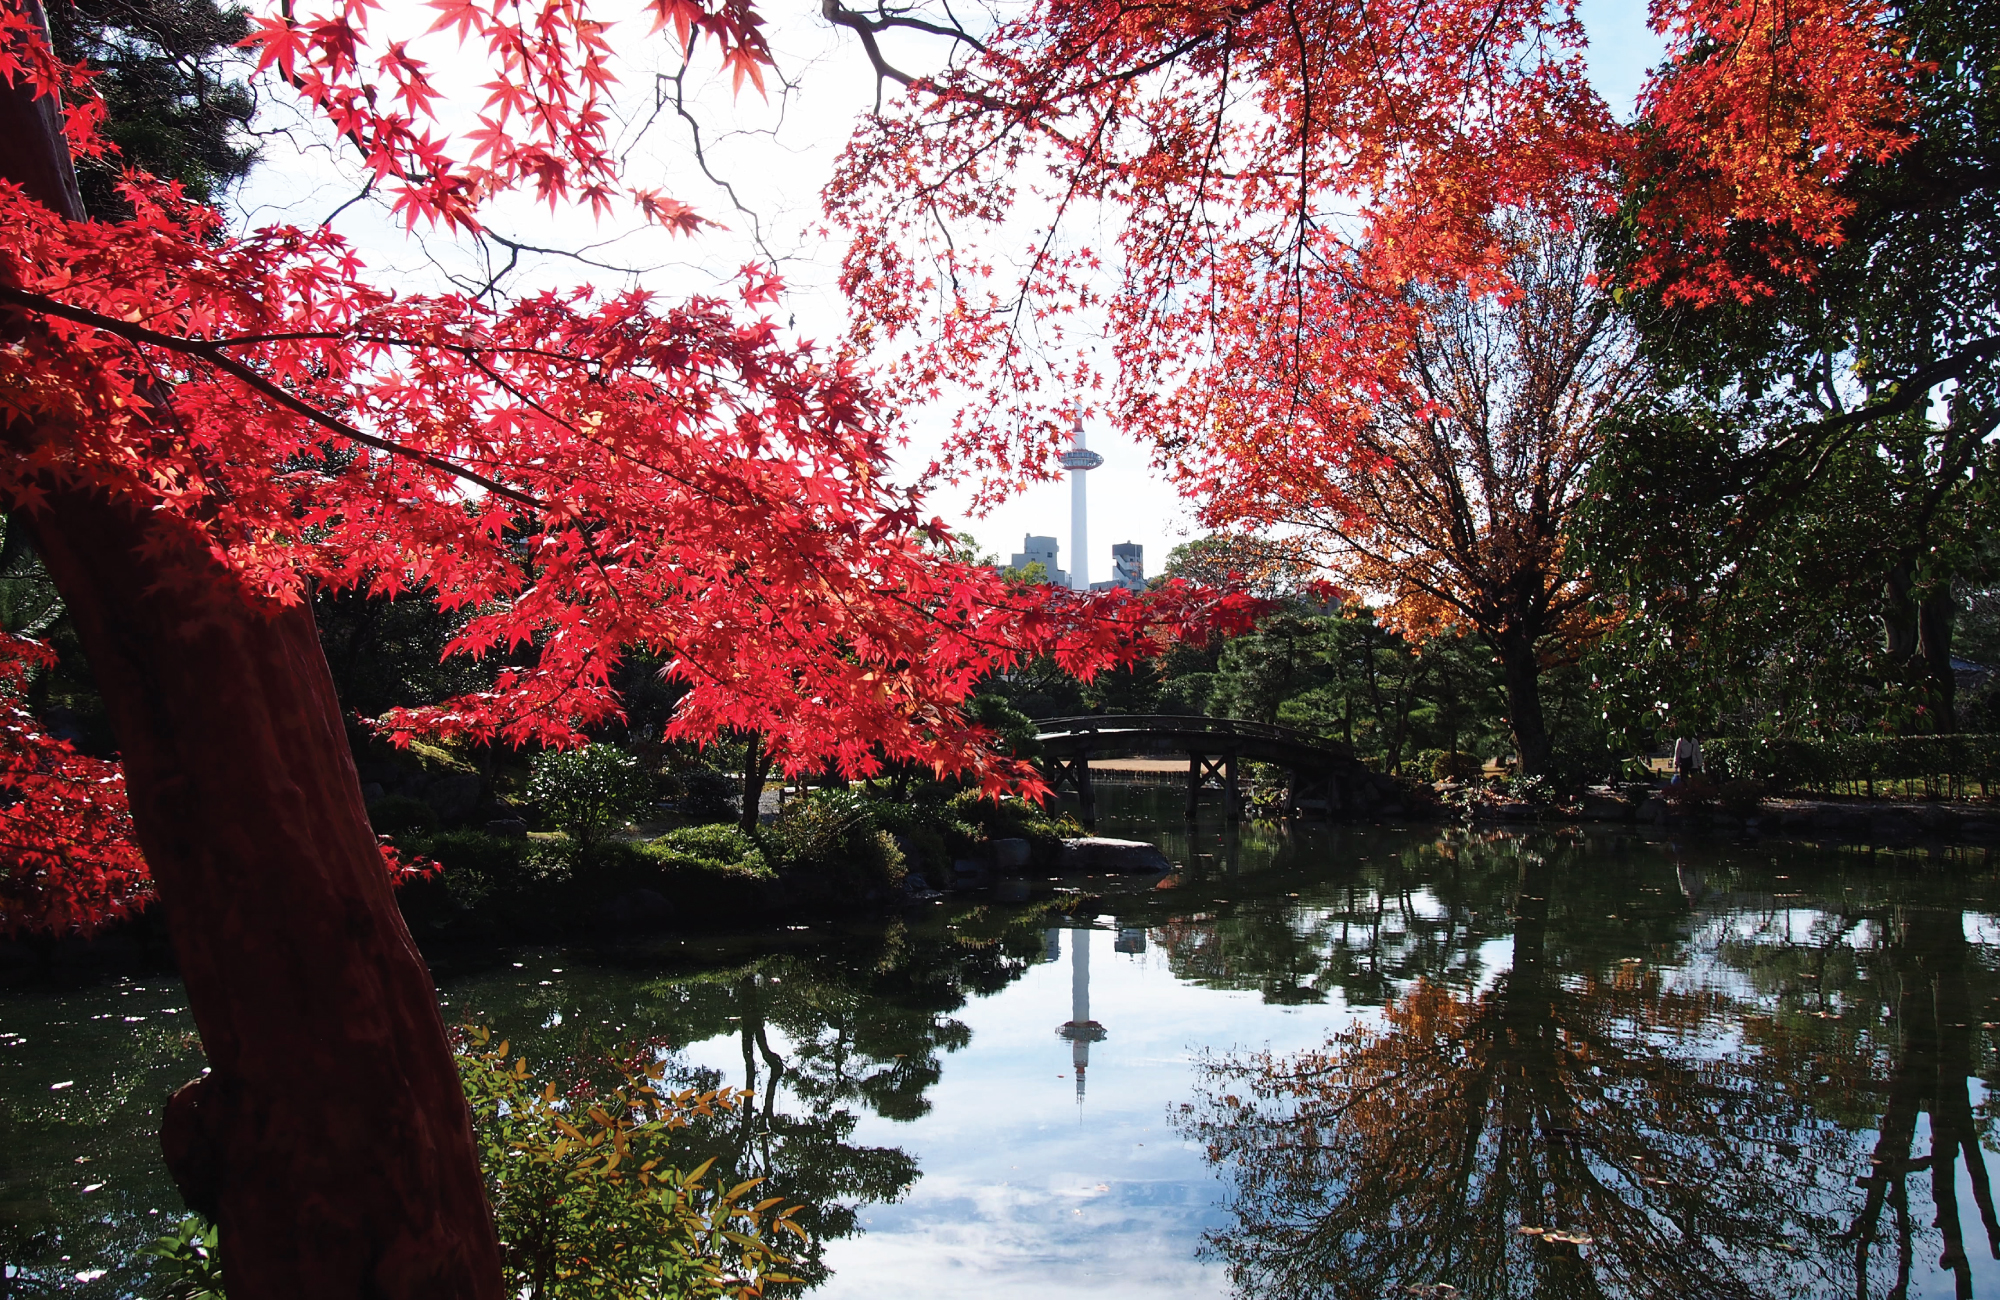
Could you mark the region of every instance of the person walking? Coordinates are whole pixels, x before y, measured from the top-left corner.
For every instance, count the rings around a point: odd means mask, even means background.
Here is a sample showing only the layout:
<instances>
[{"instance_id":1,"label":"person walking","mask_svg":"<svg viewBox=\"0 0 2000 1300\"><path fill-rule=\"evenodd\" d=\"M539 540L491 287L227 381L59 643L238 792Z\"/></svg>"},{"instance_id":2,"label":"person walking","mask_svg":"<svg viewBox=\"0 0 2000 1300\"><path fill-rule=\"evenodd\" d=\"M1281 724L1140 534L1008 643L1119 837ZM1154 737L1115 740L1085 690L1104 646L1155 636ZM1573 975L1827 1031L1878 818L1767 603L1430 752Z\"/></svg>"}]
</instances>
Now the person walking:
<instances>
[{"instance_id":1,"label":"person walking","mask_svg":"<svg viewBox=\"0 0 2000 1300\"><path fill-rule=\"evenodd\" d=\"M1691 736L1682 736L1675 741L1673 749L1673 761L1675 774L1673 780L1677 784L1685 780L1701 769L1701 752L1698 740Z\"/></svg>"}]
</instances>

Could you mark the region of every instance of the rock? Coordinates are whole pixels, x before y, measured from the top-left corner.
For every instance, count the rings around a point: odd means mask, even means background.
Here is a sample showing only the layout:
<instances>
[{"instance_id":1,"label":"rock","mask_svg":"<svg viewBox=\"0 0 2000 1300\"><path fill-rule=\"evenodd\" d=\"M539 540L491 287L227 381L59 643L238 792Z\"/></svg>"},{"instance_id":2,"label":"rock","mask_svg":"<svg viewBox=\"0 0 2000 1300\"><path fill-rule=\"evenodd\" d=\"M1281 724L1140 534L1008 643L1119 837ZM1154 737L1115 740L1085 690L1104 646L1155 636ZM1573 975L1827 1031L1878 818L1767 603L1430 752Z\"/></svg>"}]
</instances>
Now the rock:
<instances>
[{"instance_id":1,"label":"rock","mask_svg":"<svg viewBox=\"0 0 2000 1300\"><path fill-rule=\"evenodd\" d=\"M1665 822L1669 811L1666 801L1662 798L1656 796L1647 799L1638 809L1637 820L1643 823L1656 825Z\"/></svg>"},{"instance_id":2,"label":"rock","mask_svg":"<svg viewBox=\"0 0 2000 1300\"><path fill-rule=\"evenodd\" d=\"M913 902L924 902L943 897L941 892L930 887L926 876L913 872L905 875L899 886L906 900Z\"/></svg>"},{"instance_id":3,"label":"rock","mask_svg":"<svg viewBox=\"0 0 2000 1300\"><path fill-rule=\"evenodd\" d=\"M488 834L513 839L525 839L529 835L526 821L519 818L501 818L488 821L485 825L485 830Z\"/></svg>"},{"instance_id":4,"label":"rock","mask_svg":"<svg viewBox=\"0 0 2000 1300\"><path fill-rule=\"evenodd\" d=\"M468 819L477 807L483 790L483 781L477 774L464 774L444 777L431 781L421 797L437 814L441 822L447 824L461 823Z\"/></svg>"},{"instance_id":5,"label":"rock","mask_svg":"<svg viewBox=\"0 0 2000 1300\"><path fill-rule=\"evenodd\" d=\"M971 889L984 887L991 882L991 870L983 860L971 858L957 860L953 863L949 882L952 889Z\"/></svg>"},{"instance_id":6,"label":"rock","mask_svg":"<svg viewBox=\"0 0 2000 1300\"><path fill-rule=\"evenodd\" d=\"M1003 875L1017 872L1028 867L1031 854L1031 843L1023 838L1010 837L990 841L988 847L993 868Z\"/></svg>"},{"instance_id":7,"label":"rock","mask_svg":"<svg viewBox=\"0 0 2000 1300\"><path fill-rule=\"evenodd\" d=\"M1061 869L1068 874L1163 874L1172 870L1172 866L1158 847L1144 842L1095 837L1064 840L1061 857Z\"/></svg>"},{"instance_id":8,"label":"rock","mask_svg":"<svg viewBox=\"0 0 2000 1300\"><path fill-rule=\"evenodd\" d=\"M1584 820L1601 821L1623 821L1631 819L1635 811L1634 807L1621 796L1608 791L1589 790L1580 799L1580 815Z\"/></svg>"}]
</instances>

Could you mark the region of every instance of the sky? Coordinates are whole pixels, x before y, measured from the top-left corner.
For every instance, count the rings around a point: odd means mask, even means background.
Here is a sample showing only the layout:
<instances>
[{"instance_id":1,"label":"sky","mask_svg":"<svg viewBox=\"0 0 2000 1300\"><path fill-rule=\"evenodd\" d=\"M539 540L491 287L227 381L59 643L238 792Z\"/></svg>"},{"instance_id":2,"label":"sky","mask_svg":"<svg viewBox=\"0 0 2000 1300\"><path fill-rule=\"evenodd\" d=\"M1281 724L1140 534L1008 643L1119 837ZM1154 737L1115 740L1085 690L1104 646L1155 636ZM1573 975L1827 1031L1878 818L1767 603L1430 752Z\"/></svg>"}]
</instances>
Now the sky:
<instances>
[{"instance_id":1,"label":"sky","mask_svg":"<svg viewBox=\"0 0 2000 1300\"><path fill-rule=\"evenodd\" d=\"M573 212L553 213L517 198L490 209L491 226L519 241L566 255L526 254L511 284L516 290L589 283L605 289L635 283L669 296L724 291L744 263L776 260L789 290L774 316L799 338L827 342L843 333L844 303L834 284L841 249L822 229L818 195L854 125L876 102L876 82L858 45L819 17L817 4L775 0L766 15L783 87L764 97L734 95L698 61L685 80L689 115L700 124L706 176L662 76L680 67L671 39L636 18L612 29L622 91L617 106L629 181L657 186L726 226L688 239L637 226L600 226ZM381 282L423 289L482 280L482 265L467 248L432 235L409 235L372 198L355 201L362 175L353 154L286 102L282 90L268 97L258 123L263 140L261 165L232 199L240 224L331 223L359 249ZM1139 542L1149 574L1160 572L1170 548L1198 534L1189 509L1143 447L1099 422L1087 428L1088 445L1105 459L1089 476L1091 577L1108 578L1113 543ZM971 485L934 487L926 508L1004 562L1030 532L1058 537L1065 569L1071 566L1069 486L1056 481L1027 489L979 517L970 514ZM1662 46L1646 25L1644 5L1623 0L1582 0L1577 12L1590 37L1590 75L1613 110L1626 114ZM441 34L415 43L449 98L476 104L486 72ZM912 413L909 445L897 456L899 476L910 482L937 456L951 413L942 407ZM935 39L889 41L888 54L901 67L923 69L942 56ZM387 0L382 26L418 31L425 24L405 17L414 0ZM615 13L616 0L596 6Z\"/></svg>"}]
</instances>

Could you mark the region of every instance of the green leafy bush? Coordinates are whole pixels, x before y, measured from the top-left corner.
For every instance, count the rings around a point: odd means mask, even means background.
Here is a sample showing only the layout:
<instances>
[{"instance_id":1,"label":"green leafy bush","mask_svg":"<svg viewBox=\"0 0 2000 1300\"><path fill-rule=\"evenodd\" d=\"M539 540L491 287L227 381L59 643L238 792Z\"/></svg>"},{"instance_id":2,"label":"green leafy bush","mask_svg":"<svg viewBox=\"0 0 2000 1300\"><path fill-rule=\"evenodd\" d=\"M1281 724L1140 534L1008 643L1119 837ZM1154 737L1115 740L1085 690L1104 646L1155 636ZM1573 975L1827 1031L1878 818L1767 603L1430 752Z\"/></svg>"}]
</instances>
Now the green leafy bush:
<instances>
[{"instance_id":1,"label":"green leafy bush","mask_svg":"<svg viewBox=\"0 0 2000 1300\"><path fill-rule=\"evenodd\" d=\"M1719 738L1703 742L1705 765L1721 779L1746 778L1761 780L1774 790L1851 790L1877 782L1919 782L1929 791L1960 794L1975 780L1983 789L2000 777L2000 735L1967 733L1950 735L1900 736L1850 735L1807 739L1770 737Z\"/></svg>"},{"instance_id":2,"label":"green leafy bush","mask_svg":"<svg viewBox=\"0 0 2000 1300\"><path fill-rule=\"evenodd\" d=\"M401 795L390 795L377 800L368 806L367 813L371 825L377 833L395 836L426 835L438 828L438 817L435 810L421 800Z\"/></svg>"},{"instance_id":3,"label":"green leafy bush","mask_svg":"<svg viewBox=\"0 0 2000 1300\"><path fill-rule=\"evenodd\" d=\"M709 767L686 768L671 775L675 786L674 807L684 817L697 824L734 822L738 814L737 801L740 795L740 780L732 775Z\"/></svg>"},{"instance_id":4,"label":"green leafy bush","mask_svg":"<svg viewBox=\"0 0 2000 1300\"><path fill-rule=\"evenodd\" d=\"M838 887L867 890L897 886L907 872L907 862L893 835L877 825L871 800L853 791L821 791L786 806L770 830L770 847L782 870L811 874Z\"/></svg>"},{"instance_id":5,"label":"green leafy bush","mask_svg":"<svg viewBox=\"0 0 2000 1300\"><path fill-rule=\"evenodd\" d=\"M942 797L896 799L890 797L876 796L869 799L870 815L878 828L891 834L899 844L911 869L937 872L945 870L958 855L969 847L976 835L975 828L953 819Z\"/></svg>"},{"instance_id":6,"label":"green leafy bush","mask_svg":"<svg viewBox=\"0 0 2000 1300\"><path fill-rule=\"evenodd\" d=\"M1427 751L1434 755L1429 763L1429 770L1433 780L1469 781L1478 779L1484 771L1484 762L1479 756L1462 751L1437 751Z\"/></svg>"},{"instance_id":7,"label":"green leafy bush","mask_svg":"<svg viewBox=\"0 0 2000 1300\"><path fill-rule=\"evenodd\" d=\"M1024 838L1039 848L1052 846L1062 839L1084 836L1089 833L1068 814L1052 817L1042 808L1020 798L995 799L976 791L965 791L953 797L947 804L947 812L953 820L969 827L977 839Z\"/></svg>"},{"instance_id":8,"label":"green leafy bush","mask_svg":"<svg viewBox=\"0 0 2000 1300\"><path fill-rule=\"evenodd\" d=\"M1551 748L1546 774L1552 787L1559 792L1574 793L1588 786L1617 779L1622 770L1625 755L1599 738L1566 737L1556 741Z\"/></svg>"},{"instance_id":9,"label":"green leafy bush","mask_svg":"<svg viewBox=\"0 0 2000 1300\"><path fill-rule=\"evenodd\" d=\"M762 1296L771 1284L797 1282L773 1240L787 1234L804 1243L807 1233L793 1221L801 1206L783 1207L779 1198L750 1199L759 1179L729 1187L709 1161L680 1170L672 1136L680 1129L736 1109L750 1094L725 1087L712 1092L669 1091L663 1087L664 1066L647 1056L608 1064L617 1081L607 1089L579 1080L538 1080L505 1041L493 1045L488 1029L471 1028L458 1059L502 1248L506 1293L557 1300Z\"/></svg>"},{"instance_id":10,"label":"green leafy bush","mask_svg":"<svg viewBox=\"0 0 2000 1300\"><path fill-rule=\"evenodd\" d=\"M596 743L572 750L543 752L535 758L527 793L550 824L566 834L579 860L587 860L597 844L650 801L652 784L639 760L616 746Z\"/></svg>"},{"instance_id":11,"label":"green leafy bush","mask_svg":"<svg viewBox=\"0 0 2000 1300\"><path fill-rule=\"evenodd\" d=\"M154 1261L149 1268L149 1278L162 1300L225 1300L218 1247L218 1228L200 1215L188 1215L171 1231L140 1252Z\"/></svg>"},{"instance_id":12,"label":"green leafy bush","mask_svg":"<svg viewBox=\"0 0 2000 1300\"><path fill-rule=\"evenodd\" d=\"M645 848L649 856L667 866L758 871L763 868L763 854L751 837L733 824L706 824L672 830L648 843Z\"/></svg>"}]
</instances>

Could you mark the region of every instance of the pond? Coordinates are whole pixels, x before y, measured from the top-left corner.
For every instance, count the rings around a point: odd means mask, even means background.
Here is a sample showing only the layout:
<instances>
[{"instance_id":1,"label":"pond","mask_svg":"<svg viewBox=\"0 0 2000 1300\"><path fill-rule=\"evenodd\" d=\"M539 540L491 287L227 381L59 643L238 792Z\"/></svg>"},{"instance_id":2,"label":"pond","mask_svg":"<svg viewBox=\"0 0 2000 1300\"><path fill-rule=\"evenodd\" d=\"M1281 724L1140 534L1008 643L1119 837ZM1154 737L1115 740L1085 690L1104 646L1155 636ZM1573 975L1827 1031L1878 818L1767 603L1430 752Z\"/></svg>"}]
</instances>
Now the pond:
<instances>
[{"instance_id":1,"label":"pond","mask_svg":"<svg viewBox=\"0 0 2000 1300\"><path fill-rule=\"evenodd\" d=\"M2000 1069L2000 873L1985 850L1910 849L1542 829L1184 825L1172 790L1107 786L1101 833L1155 839L1184 869L1169 880L1077 879L1025 908L950 897L892 924L819 926L618 950L442 954L437 968L448 1019L488 1023L538 1061L633 1041L665 1054L682 1080L751 1088L756 1102L689 1141L809 1208L816 1296L1773 1296L2000 1296L2000 1233L1987 1163L2000 1144L1987 1091ZM170 978L19 983L0 991L0 1294L145 1295L142 1246L181 1214L152 1137L163 1096L200 1067L191 1023Z\"/></svg>"}]
</instances>

